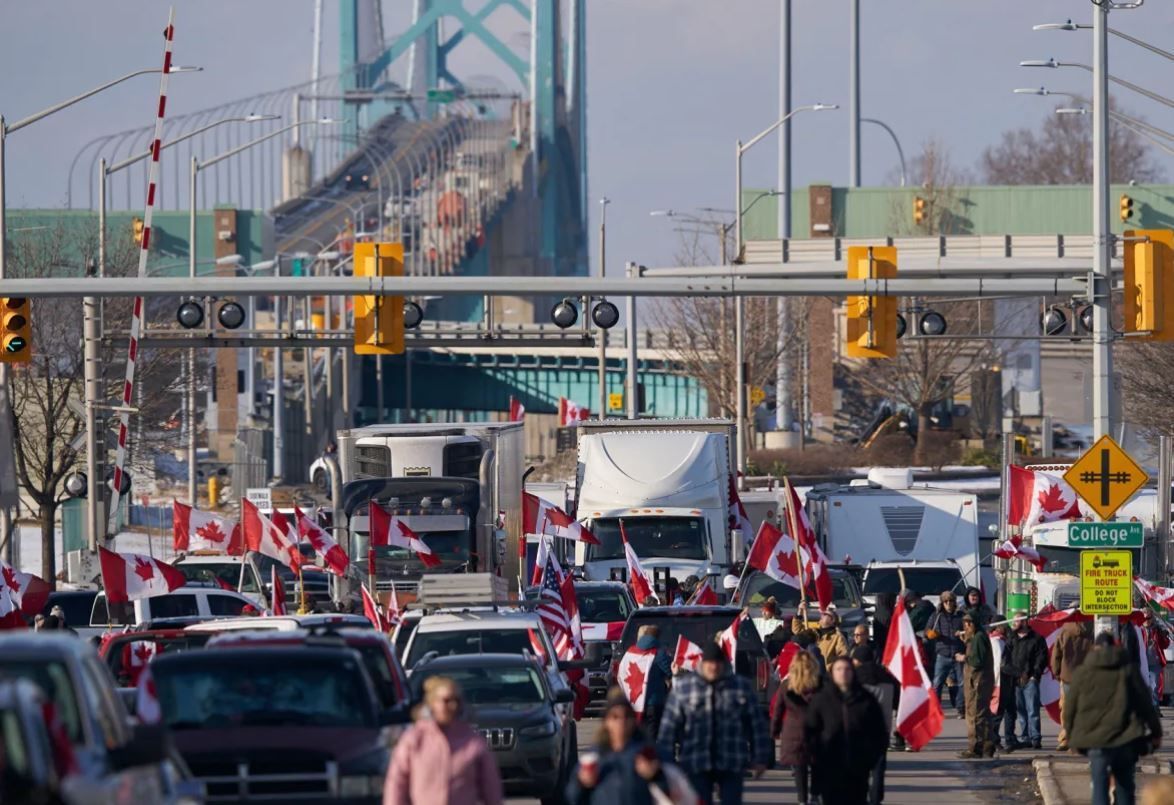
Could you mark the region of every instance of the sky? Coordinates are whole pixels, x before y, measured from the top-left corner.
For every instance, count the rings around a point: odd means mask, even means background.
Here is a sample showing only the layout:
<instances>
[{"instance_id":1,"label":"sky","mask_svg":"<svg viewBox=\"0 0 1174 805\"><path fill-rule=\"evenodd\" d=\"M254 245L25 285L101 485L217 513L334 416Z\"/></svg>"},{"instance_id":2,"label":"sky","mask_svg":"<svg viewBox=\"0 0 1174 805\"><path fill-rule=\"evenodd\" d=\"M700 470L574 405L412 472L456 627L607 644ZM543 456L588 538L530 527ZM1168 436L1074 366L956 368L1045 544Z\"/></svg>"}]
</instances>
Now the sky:
<instances>
[{"instance_id":1,"label":"sky","mask_svg":"<svg viewBox=\"0 0 1174 805\"><path fill-rule=\"evenodd\" d=\"M619 273L628 259L651 265L672 264L681 238L670 219L648 216L652 209L732 208L734 142L751 137L778 119L779 0L588 0L589 189L594 233L601 195L611 199L608 215L608 273ZM1032 32L1035 22L1091 21L1090 0L862 0L862 114L883 120L895 130L910 160L929 138L945 144L955 165L970 169L1006 129L1038 125L1055 105L1046 99L1011 94L1013 88L1045 85L1056 90L1091 91L1085 71L1019 68L1019 59L1050 58L1091 63L1091 32ZM11 122L116 75L157 64L168 4L157 0L9 2L0 27L0 112ZM313 0L176 0L175 62L202 65L205 72L172 78L168 109L176 115L309 79ZM839 103L842 110L799 115L792 126L795 186L816 182L844 185L848 178L849 0L793 0L793 104ZM96 136L151 123L157 80L141 77L8 137L7 186L9 207L63 207L69 163L82 145ZM1111 73L1162 92L1174 77L1174 63L1115 38L1110 44ZM1174 2L1150 0L1140 10L1113 12L1111 26L1164 47L1174 41ZM897 160L892 143L880 128L866 125L863 134L863 183L870 186L893 180ZM461 75L496 75L517 86L480 44L468 38L454 54L454 71ZM746 155L745 186L770 187L776 182L777 146L771 136ZM1123 91L1118 96L1126 110L1174 131L1174 110ZM510 46L526 51L526 26L510 8L496 11L489 24ZM326 0L324 74L338 71L338 0ZM388 38L406 26L408 0L384 0ZM1174 162L1158 154L1167 177L1174 177Z\"/></svg>"}]
</instances>

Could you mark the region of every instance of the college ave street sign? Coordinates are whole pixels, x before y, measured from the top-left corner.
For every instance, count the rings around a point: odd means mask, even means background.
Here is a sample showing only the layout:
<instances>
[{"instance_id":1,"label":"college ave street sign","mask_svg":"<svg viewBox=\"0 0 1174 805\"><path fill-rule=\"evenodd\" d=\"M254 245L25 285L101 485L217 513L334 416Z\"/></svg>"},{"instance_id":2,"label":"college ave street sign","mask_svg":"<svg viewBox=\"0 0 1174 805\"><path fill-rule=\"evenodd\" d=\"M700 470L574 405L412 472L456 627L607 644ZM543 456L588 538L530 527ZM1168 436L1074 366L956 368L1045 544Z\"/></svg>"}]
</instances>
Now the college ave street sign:
<instances>
[{"instance_id":1,"label":"college ave street sign","mask_svg":"<svg viewBox=\"0 0 1174 805\"><path fill-rule=\"evenodd\" d=\"M1110 519L1118 509L1123 504L1148 481L1148 474L1108 435L1102 437L1071 466L1064 475L1064 480L1068 482L1082 499L1104 520Z\"/></svg>"},{"instance_id":2,"label":"college ave street sign","mask_svg":"<svg viewBox=\"0 0 1174 805\"><path fill-rule=\"evenodd\" d=\"M1132 553L1127 550L1112 550L1108 551L1086 550L1080 554L1081 588L1081 611L1086 614L1097 615L1129 615L1132 611Z\"/></svg>"},{"instance_id":3,"label":"college ave street sign","mask_svg":"<svg viewBox=\"0 0 1174 805\"><path fill-rule=\"evenodd\" d=\"M1068 522L1068 547L1087 549L1092 548L1143 548L1144 526L1139 522L1111 522L1103 523L1081 522Z\"/></svg>"}]
</instances>

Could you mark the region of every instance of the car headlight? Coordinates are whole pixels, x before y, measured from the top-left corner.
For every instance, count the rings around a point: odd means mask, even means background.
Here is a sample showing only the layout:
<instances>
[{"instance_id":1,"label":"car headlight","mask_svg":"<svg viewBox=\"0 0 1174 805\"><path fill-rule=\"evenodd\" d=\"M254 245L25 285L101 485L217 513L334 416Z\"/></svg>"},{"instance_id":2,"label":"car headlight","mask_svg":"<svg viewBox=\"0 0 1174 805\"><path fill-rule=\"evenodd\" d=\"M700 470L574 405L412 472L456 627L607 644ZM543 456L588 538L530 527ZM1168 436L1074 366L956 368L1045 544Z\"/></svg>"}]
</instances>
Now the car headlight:
<instances>
[{"instance_id":1,"label":"car headlight","mask_svg":"<svg viewBox=\"0 0 1174 805\"><path fill-rule=\"evenodd\" d=\"M373 797L381 795L384 784L384 776L354 775L341 776L339 783L339 798L358 798Z\"/></svg>"},{"instance_id":2,"label":"car headlight","mask_svg":"<svg viewBox=\"0 0 1174 805\"><path fill-rule=\"evenodd\" d=\"M539 724L523 727L518 730L519 736L529 738L547 737L552 736L558 731L558 725L552 721L547 721Z\"/></svg>"}]
</instances>

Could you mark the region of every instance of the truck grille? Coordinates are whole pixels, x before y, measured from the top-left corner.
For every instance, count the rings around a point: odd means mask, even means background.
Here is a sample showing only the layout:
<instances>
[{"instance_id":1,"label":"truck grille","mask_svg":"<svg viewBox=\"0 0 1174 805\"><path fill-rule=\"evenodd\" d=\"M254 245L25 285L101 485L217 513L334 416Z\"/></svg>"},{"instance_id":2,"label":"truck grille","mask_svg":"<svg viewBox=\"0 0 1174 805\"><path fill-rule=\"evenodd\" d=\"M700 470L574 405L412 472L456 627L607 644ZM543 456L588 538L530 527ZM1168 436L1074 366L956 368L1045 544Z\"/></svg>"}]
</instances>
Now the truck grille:
<instances>
[{"instance_id":1,"label":"truck grille","mask_svg":"<svg viewBox=\"0 0 1174 805\"><path fill-rule=\"evenodd\" d=\"M480 734L484 737L491 750L500 751L512 748L515 742L515 737L514 730L510 728L492 728L479 730Z\"/></svg>"},{"instance_id":2,"label":"truck grille","mask_svg":"<svg viewBox=\"0 0 1174 805\"><path fill-rule=\"evenodd\" d=\"M283 760L278 758L257 758L237 761L231 758L194 758L189 764L193 775L205 786L207 802L254 800L289 801L336 796L338 787L338 766L334 761L315 762Z\"/></svg>"}]
</instances>

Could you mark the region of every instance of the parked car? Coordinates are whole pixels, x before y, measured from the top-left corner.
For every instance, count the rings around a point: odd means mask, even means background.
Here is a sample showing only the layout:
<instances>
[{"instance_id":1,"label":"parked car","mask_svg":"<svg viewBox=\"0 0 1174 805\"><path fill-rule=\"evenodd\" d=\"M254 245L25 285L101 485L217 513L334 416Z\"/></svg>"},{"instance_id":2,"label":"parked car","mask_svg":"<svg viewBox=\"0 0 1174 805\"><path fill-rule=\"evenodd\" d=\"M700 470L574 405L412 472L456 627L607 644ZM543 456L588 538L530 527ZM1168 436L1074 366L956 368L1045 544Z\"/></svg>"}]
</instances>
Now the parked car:
<instances>
[{"instance_id":1,"label":"parked car","mask_svg":"<svg viewBox=\"0 0 1174 805\"><path fill-rule=\"evenodd\" d=\"M201 583L239 592L247 597L259 608L268 608L268 600L260 572L251 552L246 556L236 556L221 554L204 554L198 553L188 554L175 560L174 567L182 572L190 583Z\"/></svg>"},{"instance_id":2,"label":"parked car","mask_svg":"<svg viewBox=\"0 0 1174 805\"><path fill-rule=\"evenodd\" d=\"M116 803L189 803L203 801L203 787L194 781L166 733L154 725L131 725L130 719L116 691L111 674L88 644L68 634L10 632L0 635L0 677L32 681L51 704L77 763L76 781L63 780L63 786L73 786L78 794L69 801L79 805Z\"/></svg>"},{"instance_id":3,"label":"parked car","mask_svg":"<svg viewBox=\"0 0 1174 805\"><path fill-rule=\"evenodd\" d=\"M0 757L5 758L5 767L0 777L0 802L19 802L35 805L62 801L62 780L54 759L53 745L44 716L45 698L39 688L29 680L17 679L0 682Z\"/></svg>"},{"instance_id":4,"label":"parked car","mask_svg":"<svg viewBox=\"0 0 1174 805\"><path fill-rule=\"evenodd\" d=\"M489 745L499 768L507 796L539 797L543 802L561 802L561 794L578 759L577 725L565 713L565 706L573 702L574 694L568 689L554 690L536 658L513 654L483 654L476 656L449 656L428 660L418 667L410 681L418 699L422 694L424 682L429 676L443 676L453 679L461 688L470 719Z\"/></svg>"},{"instance_id":5,"label":"parked car","mask_svg":"<svg viewBox=\"0 0 1174 805\"><path fill-rule=\"evenodd\" d=\"M235 631L294 631L300 629L322 627L364 629L373 629L373 624L365 616L342 613L312 613L304 615L268 616L264 617L244 617L219 619L193 624L189 627L191 631L217 633Z\"/></svg>"},{"instance_id":6,"label":"parked car","mask_svg":"<svg viewBox=\"0 0 1174 805\"><path fill-rule=\"evenodd\" d=\"M135 626L159 618L194 616L209 618L219 616L239 616L245 606L256 606L250 599L237 592L224 590L214 586L198 586L190 583L164 595L113 604L108 604L105 592L100 592L95 598L87 628L79 629L79 633L99 635L115 626Z\"/></svg>"},{"instance_id":7,"label":"parked car","mask_svg":"<svg viewBox=\"0 0 1174 805\"><path fill-rule=\"evenodd\" d=\"M658 625L660 645L672 657L679 635L702 647L714 641L718 635L730 626L741 611L739 607L723 606L690 606L668 607L643 607L633 612L626 625L609 672L609 685L616 685L620 658L635 644L639 627L646 625ZM767 707L780 681L757 629L748 617L738 629L734 668L735 672L747 678L753 683L763 705Z\"/></svg>"},{"instance_id":8,"label":"parked car","mask_svg":"<svg viewBox=\"0 0 1174 805\"><path fill-rule=\"evenodd\" d=\"M209 800L349 803L364 805L379 804L389 756L389 741L382 731L385 720L376 691L360 656L352 649L301 645L277 647L230 647L160 656L150 665L163 723L170 729L176 744L197 779L205 784Z\"/></svg>"},{"instance_id":9,"label":"parked car","mask_svg":"<svg viewBox=\"0 0 1174 805\"><path fill-rule=\"evenodd\" d=\"M782 617L789 620L796 615L801 598L799 590L775 579L765 573L755 570L746 574L734 595L732 603L750 608L752 617L757 621L761 606L769 597L774 597L778 603ZM861 593L854 575L848 571L830 568L828 572L832 582L833 603L840 618L840 628L847 633L852 632L857 624L868 621ZM819 607L813 600L809 605L809 617L814 620Z\"/></svg>"}]
</instances>

